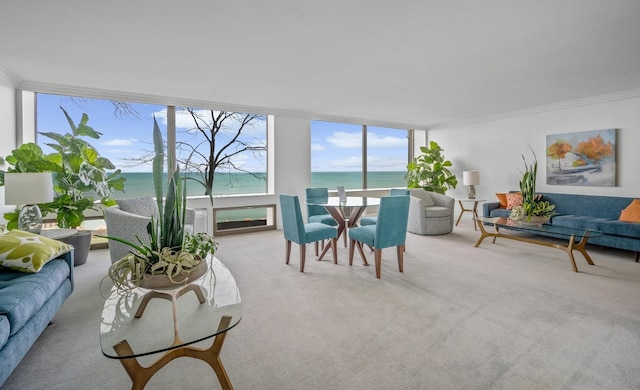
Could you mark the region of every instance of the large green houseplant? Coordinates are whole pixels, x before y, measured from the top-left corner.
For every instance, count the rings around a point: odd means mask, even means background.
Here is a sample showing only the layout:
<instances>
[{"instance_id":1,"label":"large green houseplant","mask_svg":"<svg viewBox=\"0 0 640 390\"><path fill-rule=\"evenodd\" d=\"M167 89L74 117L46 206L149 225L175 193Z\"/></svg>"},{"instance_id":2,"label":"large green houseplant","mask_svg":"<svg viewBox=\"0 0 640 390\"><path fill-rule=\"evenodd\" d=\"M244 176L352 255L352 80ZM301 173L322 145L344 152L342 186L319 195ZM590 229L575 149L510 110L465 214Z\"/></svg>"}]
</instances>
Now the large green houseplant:
<instances>
[{"instance_id":1,"label":"large green houseplant","mask_svg":"<svg viewBox=\"0 0 640 390\"><path fill-rule=\"evenodd\" d=\"M555 206L547 201L540 200L538 194L536 194L537 168L537 159L534 151L530 148L533 155L533 162L528 164L524 156L522 156L524 163L525 170L522 172L523 176L519 184L522 200L522 206L517 206L512 209L510 216L511 219L529 222L537 222L539 223L547 221L555 212Z\"/></svg>"},{"instance_id":2,"label":"large green houseplant","mask_svg":"<svg viewBox=\"0 0 640 390\"><path fill-rule=\"evenodd\" d=\"M431 141L428 147L419 147L423 154L417 157L410 163L407 166L408 171L405 176L408 188L422 188L428 191L444 194L449 189L455 189L458 182L456 177L449 169L452 165L451 161L445 159L442 153L443 149L434 141Z\"/></svg>"},{"instance_id":3,"label":"large green houseplant","mask_svg":"<svg viewBox=\"0 0 640 390\"><path fill-rule=\"evenodd\" d=\"M64 108L60 107L65 115L71 129L71 133L62 134L51 132L38 133L54 141L46 144L55 151L45 155L39 145L32 143L24 143L4 159L9 166L5 172L53 172L53 181L55 196L54 201L38 205L44 215L55 214L58 226L62 228L78 228L85 219L85 210L101 210L95 203L97 197L104 206L115 205L111 192L124 190L125 178L121 176L121 171L114 166L109 159L100 156L98 152L85 138L99 139L102 134L87 125L89 119L86 113L82 115L80 122L76 125ZM16 228L19 210L3 214L9 230ZM0 171L0 185L4 185L4 171Z\"/></svg>"},{"instance_id":4,"label":"large green houseplant","mask_svg":"<svg viewBox=\"0 0 640 390\"><path fill-rule=\"evenodd\" d=\"M98 152L85 138L98 139L103 135L88 125L89 116L84 112L77 126L65 109L61 107L71 129L71 133L40 132L39 134L51 140L46 144L55 151L46 155L40 146L34 143L26 143L14 150L4 160L9 167L0 171L0 185L4 185L4 173L21 172L53 172L54 201L38 205L45 217L49 214L55 214L57 225L61 228L77 229L85 219L85 212L89 210L102 211L96 203L96 199L106 206L115 204L112 195L113 191L123 191L126 179L121 175L121 171L115 167L109 159L100 156ZM76 265L83 264L87 259L91 238L91 232L83 232L64 240L73 244L76 249L75 256ZM18 228L19 210L4 213L8 230Z\"/></svg>"},{"instance_id":5,"label":"large green houseplant","mask_svg":"<svg viewBox=\"0 0 640 390\"><path fill-rule=\"evenodd\" d=\"M187 282L190 274L201 268L208 254L213 254L216 249L216 243L211 236L206 233L185 234L184 226L187 196L184 183L187 179L194 180L204 186L203 182L182 175L178 166L169 177L169 181L165 190L163 173L165 160L164 143L160 130L154 117L154 127L153 134L155 155L152 164L152 173L159 214L158 219L152 218L147 227L150 244L146 244L137 236L137 243L120 237L106 236L105 237L128 245L132 248L129 254L111 265L107 274L118 291L123 292L142 286L148 280L156 276L166 277L170 283L179 284ZM175 166L175 156L170 150L166 159L168 172Z\"/></svg>"}]
</instances>

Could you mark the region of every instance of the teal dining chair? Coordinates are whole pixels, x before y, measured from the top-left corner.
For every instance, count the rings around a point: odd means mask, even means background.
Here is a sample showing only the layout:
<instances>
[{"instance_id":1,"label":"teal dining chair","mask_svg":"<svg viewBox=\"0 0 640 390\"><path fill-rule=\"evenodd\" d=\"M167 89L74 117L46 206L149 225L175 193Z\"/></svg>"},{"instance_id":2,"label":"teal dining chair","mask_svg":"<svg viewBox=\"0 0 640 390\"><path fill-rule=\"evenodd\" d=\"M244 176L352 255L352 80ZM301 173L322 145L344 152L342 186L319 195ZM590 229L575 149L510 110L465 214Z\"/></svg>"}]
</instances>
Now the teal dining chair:
<instances>
[{"instance_id":1,"label":"teal dining chair","mask_svg":"<svg viewBox=\"0 0 640 390\"><path fill-rule=\"evenodd\" d=\"M289 264L292 242L294 242L300 246L300 272L304 272L306 253L306 244L313 243L330 239L332 244L326 246L317 260L321 260L331 246L333 256L334 264L337 264L337 228L318 222L314 222L304 223L299 201L298 197L294 195L280 194L280 206L284 235L286 242L286 264Z\"/></svg>"},{"instance_id":2,"label":"teal dining chair","mask_svg":"<svg viewBox=\"0 0 640 390\"><path fill-rule=\"evenodd\" d=\"M359 222L360 226L362 226L375 225L377 221L377 216L367 216L360 218ZM410 193L408 189L390 189L390 193L389 196L406 196L410 195Z\"/></svg>"},{"instance_id":3,"label":"teal dining chair","mask_svg":"<svg viewBox=\"0 0 640 390\"><path fill-rule=\"evenodd\" d=\"M307 204L307 220L309 223L313 222L317 222L332 226L337 226L338 222L331 216L323 206L313 205ZM324 187L314 187L310 188L306 188L306 199L327 200L329 195L328 192L328 188ZM315 244L315 255L318 256L318 241ZM324 249L324 241L319 244L322 244L322 249ZM345 240L345 247L346 245L346 238Z\"/></svg>"},{"instance_id":4,"label":"teal dining chair","mask_svg":"<svg viewBox=\"0 0 640 390\"><path fill-rule=\"evenodd\" d=\"M365 265L368 265L363 249L363 245L367 245L374 249L376 278L380 278L381 270L382 249L395 246L397 250L397 255L399 271L403 273L403 258L405 245L410 196L391 196L381 198L377 222L375 225L361 226L349 229L349 236L350 241L349 250L349 265L351 266L353 261L354 249L357 247Z\"/></svg>"}]
</instances>

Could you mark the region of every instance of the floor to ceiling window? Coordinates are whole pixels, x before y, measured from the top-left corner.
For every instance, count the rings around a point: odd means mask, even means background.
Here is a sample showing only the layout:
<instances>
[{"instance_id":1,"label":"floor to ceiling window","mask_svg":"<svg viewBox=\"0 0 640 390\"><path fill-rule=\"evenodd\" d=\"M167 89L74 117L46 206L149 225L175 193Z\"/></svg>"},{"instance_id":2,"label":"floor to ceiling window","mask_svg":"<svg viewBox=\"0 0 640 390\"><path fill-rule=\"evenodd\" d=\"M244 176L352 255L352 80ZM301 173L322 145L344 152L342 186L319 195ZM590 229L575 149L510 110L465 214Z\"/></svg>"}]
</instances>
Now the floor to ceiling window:
<instances>
[{"instance_id":1,"label":"floor to ceiling window","mask_svg":"<svg viewBox=\"0 0 640 390\"><path fill-rule=\"evenodd\" d=\"M408 130L350 124L313 120L311 124L311 160L312 172L311 179L313 187L326 187L332 189L342 185L346 189L364 189L398 187L406 187L404 176L408 159Z\"/></svg>"},{"instance_id":2,"label":"floor to ceiling window","mask_svg":"<svg viewBox=\"0 0 640 390\"><path fill-rule=\"evenodd\" d=\"M176 145L181 169L186 170L196 177L202 177L213 165L208 164L208 160L215 160L215 173L210 180L214 195L258 193L266 193L266 115L226 112L214 111L200 109L178 108L175 115ZM88 140L102 156L110 159L115 166L123 171L126 178L125 193L113 194L117 198L153 195L150 159L153 153L152 131L154 116L167 141L167 106L129 102L117 102L109 100L84 98L38 93L36 104L36 128L38 132L67 133L71 131L63 112L60 107L64 108L77 123L85 112L89 118L88 125L103 135L97 140ZM192 195L204 195L204 189L194 182L188 182L187 194ZM49 140L43 136L36 136L37 142L46 153L53 151L45 145ZM217 120L213 126L210 114Z\"/></svg>"}]
</instances>

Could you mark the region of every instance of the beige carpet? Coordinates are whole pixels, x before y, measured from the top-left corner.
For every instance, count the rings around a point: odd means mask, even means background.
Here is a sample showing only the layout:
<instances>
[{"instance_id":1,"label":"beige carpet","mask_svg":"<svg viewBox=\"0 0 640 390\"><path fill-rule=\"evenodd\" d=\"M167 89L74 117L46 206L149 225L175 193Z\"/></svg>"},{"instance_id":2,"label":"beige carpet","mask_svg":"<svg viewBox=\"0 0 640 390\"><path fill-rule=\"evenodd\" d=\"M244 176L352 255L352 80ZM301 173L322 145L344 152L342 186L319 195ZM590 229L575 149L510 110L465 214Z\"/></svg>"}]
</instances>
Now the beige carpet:
<instances>
[{"instance_id":1,"label":"beige carpet","mask_svg":"<svg viewBox=\"0 0 640 390\"><path fill-rule=\"evenodd\" d=\"M404 274L398 273L394 250L384 250L382 280L375 279L373 266L363 267L357 254L353 266L349 268L346 248L339 249L339 264L308 259L305 274L298 272L298 250L294 251L291 265L284 265L284 242L280 231L221 237L218 257L231 269L239 285L243 301L244 318L228 335L221 356L235 389L640 389L640 266L631 253L594 247L589 250L596 265L589 267L579 254L575 256L581 273L573 273L567 255L559 250L504 240L472 247L478 235L466 220L451 235L430 237L408 234ZM119 362L102 356L98 340L98 329L103 301L97 288L109 264L107 251L94 251L86 264L75 268L76 290L2 389L126 389L132 386ZM220 389L213 371L201 361L185 358L170 363L151 380L147 389Z\"/></svg>"}]
</instances>

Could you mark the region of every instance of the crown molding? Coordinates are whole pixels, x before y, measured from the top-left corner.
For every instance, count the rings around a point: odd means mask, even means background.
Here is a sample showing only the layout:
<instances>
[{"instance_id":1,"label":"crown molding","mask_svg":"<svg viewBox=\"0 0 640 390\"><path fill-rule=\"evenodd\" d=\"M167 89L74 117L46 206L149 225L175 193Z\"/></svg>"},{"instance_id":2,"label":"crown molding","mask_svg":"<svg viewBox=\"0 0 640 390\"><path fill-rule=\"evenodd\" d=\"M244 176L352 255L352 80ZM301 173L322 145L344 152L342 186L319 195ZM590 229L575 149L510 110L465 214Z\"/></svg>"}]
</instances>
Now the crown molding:
<instances>
[{"instance_id":1,"label":"crown molding","mask_svg":"<svg viewBox=\"0 0 640 390\"><path fill-rule=\"evenodd\" d=\"M607 94L603 94L585 98L571 100L545 105L536 106L523 109L516 110L490 115L460 120L444 122L427 126L427 130L455 127L511 118L525 116L547 112L563 110L585 106L605 103L622 100L632 99L640 97L640 88Z\"/></svg>"},{"instance_id":2,"label":"crown molding","mask_svg":"<svg viewBox=\"0 0 640 390\"><path fill-rule=\"evenodd\" d=\"M4 68L0 66L0 84L7 85L13 88L17 88L20 82L20 80L16 75Z\"/></svg>"}]
</instances>

